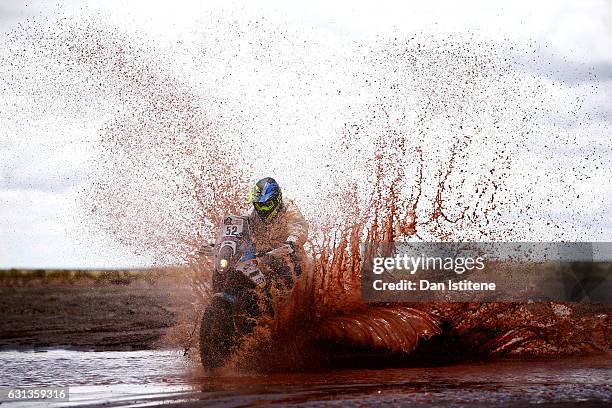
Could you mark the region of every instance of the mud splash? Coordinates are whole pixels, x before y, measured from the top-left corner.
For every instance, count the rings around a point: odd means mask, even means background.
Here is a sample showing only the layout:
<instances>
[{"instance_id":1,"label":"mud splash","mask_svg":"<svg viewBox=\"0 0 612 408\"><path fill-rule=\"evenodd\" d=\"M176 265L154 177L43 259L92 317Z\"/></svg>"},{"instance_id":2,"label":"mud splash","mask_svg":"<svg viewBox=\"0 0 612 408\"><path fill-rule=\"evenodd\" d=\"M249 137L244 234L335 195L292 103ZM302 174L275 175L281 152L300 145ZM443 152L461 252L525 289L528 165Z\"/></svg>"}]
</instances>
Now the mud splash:
<instances>
[{"instance_id":1,"label":"mud splash","mask_svg":"<svg viewBox=\"0 0 612 408\"><path fill-rule=\"evenodd\" d=\"M322 152L306 155L306 159L326 165L320 173L284 184L296 197L312 224L307 271L291 293L275 293L275 318L264 318L229 366L261 370L297 368L320 360L322 344L332 354L352 350L381 350L405 354L430 347L471 350L475 355L508 353L556 355L608 349L609 314L575 314L571 305L503 305L499 304L423 305L364 305L359 298L359 243L419 240L537 239L540 232L519 220L535 217L539 178L523 171L521 162L532 153L529 146L543 134L542 117L554 109L548 91L556 86L518 69L519 46L481 41L475 36L437 38L419 33L410 38L380 39L372 44L350 44L354 57L334 56L339 62L338 83L329 100L342 108L326 130L331 137ZM119 31L101 22L87 21L61 21L51 28L28 26L13 34L11 71L52 65L50 77L21 81L22 89L42 89L43 95L73 81L80 85L64 91L72 109L86 104L92 94L99 100L103 122L91 179L80 198L92 224L135 252L151 256L158 264L179 263L186 266L185 276L198 299L167 335L168 342L183 346L195 356L197 321L210 295L211 264L200 252L223 214L244 211L243 199L257 162L244 146L265 145L257 153L281 144L283 139L252 138L249 114L235 107L238 102L211 95L211 88L202 88L170 70L174 54L147 44L147 38ZM247 24L241 28L263 40L246 45L232 37L216 44L221 53L224 47L245 47L259 57L269 54L269 44L279 44L273 27L262 31ZM561 222L553 216L539 216L539 223L549 225L547 239L563 237ZM555 187L572 191L572 178L560 171ZM293 150L290 155L269 160L302 163L304 153ZM304 41L288 33L281 45L292 47ZM554 137L558 143L568 143L567 134L560 130ZM567 115L577 115L578 106L569 105ZM583 333L579 340L567 340L570 333ZM319 84L296 75L306 86ZM204 41L199 48L208 50L211 44ZM284 119L272 124L282 129ZM271 84L264 90L275 94Z\"/></svg>"}]
</instances>

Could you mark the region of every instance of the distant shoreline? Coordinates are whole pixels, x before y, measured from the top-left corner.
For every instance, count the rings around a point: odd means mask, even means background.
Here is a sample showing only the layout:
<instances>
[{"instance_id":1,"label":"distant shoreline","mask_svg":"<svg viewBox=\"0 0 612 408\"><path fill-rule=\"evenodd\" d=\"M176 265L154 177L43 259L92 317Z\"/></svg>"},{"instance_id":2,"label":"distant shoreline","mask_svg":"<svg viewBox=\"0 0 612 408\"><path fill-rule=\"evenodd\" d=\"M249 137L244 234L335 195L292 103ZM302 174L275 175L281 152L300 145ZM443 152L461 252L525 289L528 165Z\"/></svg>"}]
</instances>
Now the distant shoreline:
<instances>
[{"instance_id":1,"label":"distant shoreline","mask_svg":"<svg viewBox=\"0 0 612 408\"><path fill-rule=\"evenodd\" d=\"M189 308L190 296L183 283L172 274L163 273L166 269L150 269L124 270L0 270L0 313L4 319L0 332L0 350L21 350L45 348L59 348L79 350L109 351L150 349L164 347L164 337L168 329L174 325L180 309Z\"/></svg>"}]
</instances>

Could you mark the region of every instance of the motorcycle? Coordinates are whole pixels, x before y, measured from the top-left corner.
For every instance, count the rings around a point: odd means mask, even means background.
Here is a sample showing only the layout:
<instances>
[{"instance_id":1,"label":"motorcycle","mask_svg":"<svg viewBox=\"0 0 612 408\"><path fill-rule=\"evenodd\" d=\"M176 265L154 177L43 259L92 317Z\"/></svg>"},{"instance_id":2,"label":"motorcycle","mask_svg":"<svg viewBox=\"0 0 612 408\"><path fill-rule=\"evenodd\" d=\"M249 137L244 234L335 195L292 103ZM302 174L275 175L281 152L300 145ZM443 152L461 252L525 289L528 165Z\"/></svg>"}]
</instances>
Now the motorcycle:
<instances>
[{"instance_id":1,"label":"motorcycle","mask_svg":"<svg viewBox=\"0 0 612 408\"><path fill-rule=\"evenodd\" d=\"M264 264L269 264L266 260L288 257L293 261L296 275L300 274L299 263L292 248L285 246L266 252L257 252L253 241L252 230L248 217L229 215L224 218L219 228L216 240L213 246L214 267L212 286L214 294L202 317L200 329L200 355L202 364L208 371L223 365L240 343L242 338L252 332L262 311L261 298L263 296L266 311L273 313L271 309L270 292L271 279L263 271ZM292 274L285 274L285 284L292 285Z\"/></svg>"}]
</instances>

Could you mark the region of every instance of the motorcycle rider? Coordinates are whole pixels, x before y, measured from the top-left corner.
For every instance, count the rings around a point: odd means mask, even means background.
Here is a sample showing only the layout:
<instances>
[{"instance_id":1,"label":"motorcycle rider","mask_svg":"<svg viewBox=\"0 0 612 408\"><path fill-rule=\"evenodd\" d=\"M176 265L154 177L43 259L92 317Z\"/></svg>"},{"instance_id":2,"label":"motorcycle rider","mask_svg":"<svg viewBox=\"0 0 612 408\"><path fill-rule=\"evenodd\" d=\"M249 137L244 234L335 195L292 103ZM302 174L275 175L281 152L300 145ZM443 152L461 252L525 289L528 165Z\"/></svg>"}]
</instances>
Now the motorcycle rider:
<instances>
[{"instance_id":1,"label":"motorcycle rider","mask_svg":"<svg viewBox=\"0 0 612 408\"><path fill-rule=\"evenodd\" d=\"M292 286L292 270L299 276L301 272L300 262L304 259L305 252L303 246L306 241L308 233L308 224L295 203L291 200L283 198L282 191L278 183L272 177L267 177L258 181L253 188L248 200L252 207L247 215L250 219L253 231L253 237L257 251L268 251L282 247L286 250L281 252L286 256L269 256L266 263L276 276L281 277L287 286Z\"/></svg>"},{"instance_id":2,"label":"motorcycle rider","mask_svg":"<svg viewBox=\"0 0 612 408\"><path fill-rule=\"evenodd\" d=\"M242 341L243 336L251 334L263 316L265 321L274 316L275 300L282 300L290 293L287 289L293 288L293 275L299 276L301 272L300 261L306 258L303 246L306 241L308 232L308 224L293 201L284 199L279 185L273 178L267 177L258 181L252 190L248 201L253 206L243 217L248 217L247 236L235 230L235 235L220 228L219 238L229 240L220 242L220 251L227 255L233 254L230 259L238 264L226 270L219 270L229 265L227 258L216 260L212 278L212 298L203 315L200 327L200 355L205 368L212 369L224 364L228 357ZM243 266L247 268L253 265L257 270L251 271L261 276L262 272L265 279L252 280L248 269L238 269ZM222 221L230 220L228 226L232 227L231 216ZM239 241L241 246L239 251L236 246ZM221 266L222 259L226 261L225 266ZM244 227L243 218L239 224ZM237 237L233 241L230 236Z\"/></svg>"}]
</instances>

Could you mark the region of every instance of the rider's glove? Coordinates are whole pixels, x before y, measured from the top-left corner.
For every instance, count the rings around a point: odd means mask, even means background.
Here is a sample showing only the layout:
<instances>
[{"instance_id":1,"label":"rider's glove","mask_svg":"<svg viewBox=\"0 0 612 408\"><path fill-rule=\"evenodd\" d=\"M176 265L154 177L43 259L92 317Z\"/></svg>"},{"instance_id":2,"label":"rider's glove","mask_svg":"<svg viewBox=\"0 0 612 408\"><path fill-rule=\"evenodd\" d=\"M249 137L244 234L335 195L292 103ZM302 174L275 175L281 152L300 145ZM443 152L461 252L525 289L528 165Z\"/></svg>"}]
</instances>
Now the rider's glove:
<instances>
[{"instance_id":1,"label":"rider's glove","mask_svg":"<svg viewBox=\"0 0 612 408\"><path fill-rule=\"evenodd\" d=\"M293 243L289 242L285 242L285 244L280 247L278 253L281 256L285 256L293 254L295 252L295 248Z\"/></svg>"},{"instance_id":2,"label":"rider's glove","mask_svg":"<svg viewBox=\"0 0 612 408\"><path fill-rule=\"evenodd\" d=\"M266 255L274 257L282 257L293 254L294 253L294 249L292 245L285 243L279 247L270 251Z\"/></svg>"},{"instance_id":3,"label":"rider's glove","mask_svg":"<svg viewBox=\"0 0 612 408\"><path fill-rule=\"evenodd\" d=\"M286 246L292 250L288 253L294 253L295 251L295 241L289 240L288 239L285 243L285 247Z\"/></svg>"}]
</instances>

